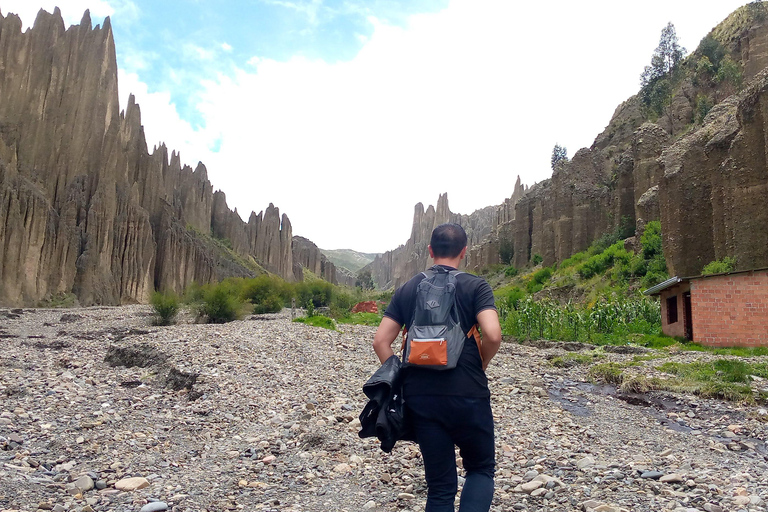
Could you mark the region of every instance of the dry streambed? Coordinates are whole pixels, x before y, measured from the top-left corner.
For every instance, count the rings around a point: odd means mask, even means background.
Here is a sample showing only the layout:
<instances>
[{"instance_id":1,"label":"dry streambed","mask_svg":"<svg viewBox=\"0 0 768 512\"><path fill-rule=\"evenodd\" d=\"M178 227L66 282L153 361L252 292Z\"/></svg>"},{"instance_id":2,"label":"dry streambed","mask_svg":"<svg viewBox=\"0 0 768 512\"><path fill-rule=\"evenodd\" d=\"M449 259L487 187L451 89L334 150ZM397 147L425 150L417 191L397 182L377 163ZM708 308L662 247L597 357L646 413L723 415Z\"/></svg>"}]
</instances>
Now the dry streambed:
<instances>
[{"instance_id":1,"label":"dry streambed","mask_svg":"<svg viewBox=\"0 0 768 512\"><path fill-rule=\"evenodd\" d=\"M342 325L337 333L294 323L285 314L260 316L224 325L152 326L148 306L59 310L0 310L0 510L153 511L253 510L292 511L424 510L425 490L419 452L411 443L399 443L391 454L382 453L374 439L359 440L357 415L366 402L360 387L378 365L370 347L374 328ZM546 359L565 351L561 344L546 344L536 347L505 343L489 371L497 429L497 487L493 511L659 511L767 511L768 479L766 409L683 395L622 395L612 387L589 384L584 367L554 368ZM609 353L611 361L626 361L632 354ZM697 356L677 354L672 359L685 361Z\"/></svg>"}]
</instances>

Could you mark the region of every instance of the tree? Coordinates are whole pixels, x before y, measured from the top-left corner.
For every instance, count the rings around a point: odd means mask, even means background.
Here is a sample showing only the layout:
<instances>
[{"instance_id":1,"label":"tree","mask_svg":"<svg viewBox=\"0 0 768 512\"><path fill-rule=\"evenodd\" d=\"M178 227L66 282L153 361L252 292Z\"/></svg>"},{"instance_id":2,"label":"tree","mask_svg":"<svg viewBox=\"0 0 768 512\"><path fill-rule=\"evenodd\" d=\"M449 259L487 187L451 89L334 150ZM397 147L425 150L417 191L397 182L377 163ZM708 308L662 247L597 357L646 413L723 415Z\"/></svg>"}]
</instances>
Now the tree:
<instances>
[{"instance_id":1,"label":"tree","mask_svg":"<svg viewBox=\"0 0 768 512\"><path fill-rule=\"evenodd\" d=\"M678 39L674 25L670 22L662 31L658 47L655 49L650 66L646 66L641 76L641 84L644 89L658 79L668 74L675 69L678 64L686 54L686 49L679 45Z\"/></svg>"},{"instance_id":2,"label":"tree","mask_svg":"<svg viewBox=\"0 0 768 512\"><path fill-rule=\"evenodd\" d=\"M646 66L641 75L641 98L644 105L657 115L661 115L664 109L671 99L673 87L672 80L673 72L686 53L686 49L679 45L674 26L671 22L662 30L659 44L653 54L650 66Z\"/></svg>"},{"instance_id":3,"label":"tree","mask_svg":"<svg viewBox=\"0 0 768 512\"><path fill-rule=\"evenodd\" d=\"M569 160L567 154L567 149L559 144L555 144L552 152L551 161L551 166L553 170L554 170L559 162L568 162Z\"/></svg>"}]
</instances>

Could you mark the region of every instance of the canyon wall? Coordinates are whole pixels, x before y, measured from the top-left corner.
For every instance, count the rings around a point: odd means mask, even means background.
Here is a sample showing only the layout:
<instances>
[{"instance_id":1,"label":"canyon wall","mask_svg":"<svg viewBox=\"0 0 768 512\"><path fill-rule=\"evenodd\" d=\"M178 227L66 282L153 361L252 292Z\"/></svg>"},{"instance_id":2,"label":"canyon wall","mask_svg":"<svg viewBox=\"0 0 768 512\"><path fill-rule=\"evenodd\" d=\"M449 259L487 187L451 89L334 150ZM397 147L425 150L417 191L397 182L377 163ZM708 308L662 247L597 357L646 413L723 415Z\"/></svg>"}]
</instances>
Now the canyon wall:
<instances>
[{"instance_id":1,"label":"canyon wall","mask_svg":"<svg viewBox=\"0 0 768 512\"><path fill-rule=\"evenodd\" d=\"M208 283L230 276L249 276L265 270L295 280L292 227L287 217L271 204L263 213L251 214L247 223L228 207L223 192L214 192L202 162L194 169L181 164L180 155L161 146L149 154L141 122L140 109L132 96L124 112L119 112L115 47L109 18L93 29L87 10L80 24L66 29L58 8L52 15L41 10L32 28L22 33L20 19L15 15L0 16L0 232L0 304L34 304L43 299L63 294L75 294L82 305L146 302L155 288L179 292L191 282Z\"/></svg>"}]
</instances>

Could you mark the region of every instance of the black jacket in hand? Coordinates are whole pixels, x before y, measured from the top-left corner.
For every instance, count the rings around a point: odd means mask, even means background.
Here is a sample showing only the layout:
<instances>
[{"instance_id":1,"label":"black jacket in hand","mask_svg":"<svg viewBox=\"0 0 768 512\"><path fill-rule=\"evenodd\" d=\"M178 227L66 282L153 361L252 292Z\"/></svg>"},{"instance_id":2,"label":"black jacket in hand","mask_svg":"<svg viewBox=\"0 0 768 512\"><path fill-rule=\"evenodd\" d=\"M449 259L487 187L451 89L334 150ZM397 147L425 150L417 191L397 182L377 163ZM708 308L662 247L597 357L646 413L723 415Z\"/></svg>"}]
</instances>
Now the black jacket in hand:
<instances>
[{"instance_id":1,"label":"black jacket in hand","mask_svg":"<svg viewBox=\"0 0 768 512\"><path fill-rule=\"evenodd\" d=\"M369 400L359 417L361 423L360 438L377 437L381 443L381 449L385 452L390 453L397 440L415 441L415 436L406 418L404 401L402 397L402 387L401 360L395 355L391 355L363 386L363 391Z\"/></svg>"}]
</instances>

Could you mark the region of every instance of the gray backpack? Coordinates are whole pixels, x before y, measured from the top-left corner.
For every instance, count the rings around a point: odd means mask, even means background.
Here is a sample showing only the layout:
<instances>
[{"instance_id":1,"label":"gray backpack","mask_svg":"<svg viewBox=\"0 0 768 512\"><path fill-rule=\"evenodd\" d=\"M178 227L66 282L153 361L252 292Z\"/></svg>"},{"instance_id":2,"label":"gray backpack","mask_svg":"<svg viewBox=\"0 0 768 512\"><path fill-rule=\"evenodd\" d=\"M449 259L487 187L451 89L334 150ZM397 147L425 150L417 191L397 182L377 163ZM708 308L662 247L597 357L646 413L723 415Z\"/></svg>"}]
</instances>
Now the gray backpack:
<instances>
[{"instance_id":1,"label":"gray backpack","mask_svg":"<svg viewBox=\"0 0 768 512\"><path fill-rule=\"evenodd\" d=\"M463 350L465 339L473 334L465 336L460 323L458 309L455 302L456 288L456 276L462 272L454 270L448 271L436 266L424 272L425 278L418 284L413 323L404 335L403 366L445 370L455 368Z\"/></svg>"}]
</instances>

